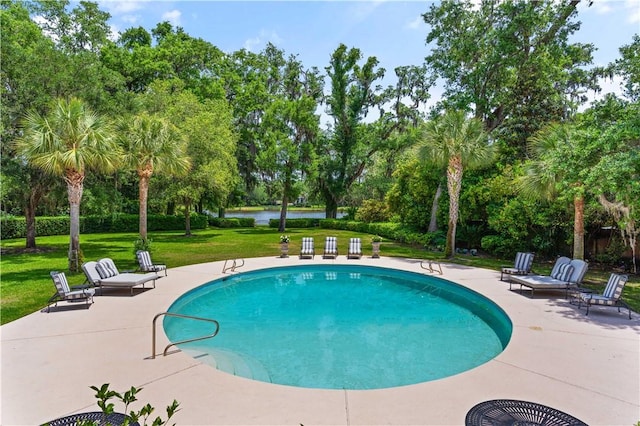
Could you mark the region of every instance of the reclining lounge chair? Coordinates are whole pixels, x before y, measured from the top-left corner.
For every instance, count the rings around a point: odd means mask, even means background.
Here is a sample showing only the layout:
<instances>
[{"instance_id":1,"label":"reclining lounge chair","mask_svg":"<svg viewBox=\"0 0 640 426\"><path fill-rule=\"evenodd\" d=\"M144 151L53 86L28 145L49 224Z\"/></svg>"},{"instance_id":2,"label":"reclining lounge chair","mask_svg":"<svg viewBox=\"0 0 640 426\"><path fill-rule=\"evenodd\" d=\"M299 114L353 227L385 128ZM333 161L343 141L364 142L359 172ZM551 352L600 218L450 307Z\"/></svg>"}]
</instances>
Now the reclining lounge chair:
<instances>
[{"instance_id":1,"label":"reclining lounge chair","mask_svg":"<svg viewBox=\"0 0 640 426\"><path fill-rule=\"evenodd\" d=\"M68 284L65 273L63 272L52 271L50 274L51 276L57 291L49 300L47 306L47 312L50 312L51 305L55 303L56 307L58 301L65 301L72 302L85 301L88 307L93 301L93 297L95 293L95 289L91 288L86 288L75 290L71 290Z\"/></svg>"},{"instance_id":2,"label":"reclining lounge chair","mask_svg":"<svg viewBox=\"0 0 640 426\"><path fill-rule=\"evenodd\" d=\"M536 275L518 276L510 275L510 290L513 284L520 284L521 293L524 286L531 290L531 296L533 299L535 290L565 290L565 297L568 298L569 290L577 288L580 284L586 273L588 265L585 261L577 259L570 260L568 257L560 257L556 262L549 276Z\"/></svg>"},{"instance_id":3,"label":"reclining lounge chair","mask_svg":"<svg viewBox=\"0 0 640 426\"><path fill-rule=\"evenodd\" d=\"M101 289L105 287L116 288L129 288L133 296L133 287L140 285L144 288L146 283L151 281L153 284L153 288L155 288L155 280L161 278L157 274L152 272L141 274L127 272L123 273L119 272L112 259L108 258L104 258L96 262L92 261L84 263L82 267L89 283Z\"/></svg>"},{"instance_id":4,"label":"reclining lounge chair","mask_svg":"<svg viewBox=\"0 0 640 426\"><path fill-rule=\"evenodd\" d=\"M143 272L157 272L164 271L164 275L167 276L167 269L166 265L162 264L154 264L151 260L150 253L147 251L139 250L135 253L139 264L139 270Z\"/></svg>"},{"instance_id":5,"label":"reclining lounge chair","mask_svg":"<svg viewBox=\"0 0 640 426\"><path fill-rule=\"evenodd\" d=\"M307 258L314 258L315 254L314 244L314 240L313 237L303 237L302 240L302 245L299 257L300 259Z\"/></svg>"},{"instance_id":6,"label":"reclining lounge chair","mask_svg":"<svg viewBox=\"0 0 640 426\"><path fill-rule=\"evenodd\" d=\"M359 238L350 238L348 251L347 258L350 259L359 259L363 256L361 245L361 239Z\"/></svg>"},{"instance_id":7,"label":"reclining lounge chair","mask_svg":"<svg viewBox=\"0 0 640 426\"><path fill-rule=\"evenodd\" d=\"M578 307L580 308L583 302L587 305L586 315L588 315L590 306L595 305L602 306L617 307L619 313L621 307L627 307L629 319L631 319L631 312L630 308L621 298L624 287L628 279L629 276L612 273L609 278L608 282L602 294L580 293L577 297L579 302Z\"/></svg>"},{"instance_id":8,"label":"reclining lounge chair","mask_svg":"<svg viewBox=\"0 0 640 426\"><path fill-rule=\"evenodd\" d=\"M324 259L334 259L338 256L337 241L337 237L326 237L323 256Z\"/></svg>"},{"instance_id":9,"label":"reclining lounge chair","mask_svg":"<svg viewBox=\"0 0 640 426\"><path fill-rule=\"evenodd\" d=\"M504 275L528 275L531 271L532 264L534 257L533 253L518 252L515 259L514 266L506 266L502 267L500 280L504 282Z\"/></svg>"}]
</instances>

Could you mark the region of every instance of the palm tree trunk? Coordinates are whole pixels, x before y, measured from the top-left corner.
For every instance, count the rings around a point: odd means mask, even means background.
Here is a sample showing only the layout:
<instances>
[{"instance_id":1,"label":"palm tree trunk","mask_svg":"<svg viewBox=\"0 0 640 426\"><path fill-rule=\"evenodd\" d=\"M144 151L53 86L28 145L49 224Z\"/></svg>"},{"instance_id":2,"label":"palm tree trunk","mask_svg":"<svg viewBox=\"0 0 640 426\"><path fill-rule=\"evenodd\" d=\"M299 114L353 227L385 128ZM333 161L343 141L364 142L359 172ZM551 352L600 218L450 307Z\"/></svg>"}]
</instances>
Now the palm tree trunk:
<instances>
[{"instance_id":1,"label":"palm tree trunk","mask_svg":"<svg viewBox=\"0 0 640 426\"><path fill-rule=\"evenodd\" d=\"M579 194L574 197L574 231L573 254L573 258L584 260L584 198L582 194Z\"/></svg>"},{"instance_id":2,"label":"palm tree trunk","mask_svg":"<svg viewBox=\"0 0 640 426\"><path fill-rule=\"evenodd\" d=\"M447 168L447 183L448 187L450 204L449 207L449 219L445 252L445 257L450 258L454 256L455 252L456 229L457 225L459 208L459 197L461 188L461 184L463 172L463 166L460 156L454 156L449 159L449 164Z\"/></svg>"},{"instance_id":3,"label":"palm tree trunk","mask_svg":"<svg viewBox=\"0 0 640 426\"><path fill-rule=\"evenodd\" d=\"M432 203L430 222L428 228L428 232L437 232L437 216L439 199L442 194L442 185L443 184L439 183L434 196Z\"/></svg>"},{"instance_id":4,"label":"palm tree trunk","mask_svg":"<svg viewBox=\"0 0 640 426\"><path fill-rule=\"evenodd\" d=\"M70 208L70 241L68 255L69 271L78 273L81 260L79 237L80 219L80 204L82 196L84 175L74 170L66 173L65 179L67 182L68 197Z\"/></svg>"},{"instance_id":5,"label":"palm tree trunk","mask_svg":"<svg viewBox=\"0 0 640 426\"><path fill-rule=\"evenodd\" d=\"M36 249L36 227L35 210L35 206L32 206L30 202L29 205L25 206L25 213L26 235L26 249Z\"/></svg>"},{"instance_id":6,"label":"palm tree trunk","mask_svg":"<svg viewBox=\"0 0 640 426\"><path fill-rule=\"evenodd\" d=\"M148 196L149 180L149 176L141 172L139 174L139 231L140 237L143 241L147 241L147 210Z\"/></svg>"}]
</instances>

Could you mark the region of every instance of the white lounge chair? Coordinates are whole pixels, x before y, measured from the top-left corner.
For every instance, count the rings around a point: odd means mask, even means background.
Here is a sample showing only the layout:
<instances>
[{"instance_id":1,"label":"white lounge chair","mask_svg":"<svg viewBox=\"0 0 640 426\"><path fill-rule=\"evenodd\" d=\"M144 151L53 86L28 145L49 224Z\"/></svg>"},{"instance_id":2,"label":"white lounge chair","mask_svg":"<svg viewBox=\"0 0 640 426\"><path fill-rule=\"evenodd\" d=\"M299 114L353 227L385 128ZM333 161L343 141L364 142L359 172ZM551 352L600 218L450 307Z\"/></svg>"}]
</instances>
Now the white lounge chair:
<instances>
[{"instance_id":1,"label":"white lounge chair","mask_svg":"<svg viewBox=\"0 0 640 426\"><path fill-rule=\"evenodd\" d=\"M359 259L363 256L361 245L361 238L350 238L347 256L348 259Z\"/></svg>"},{"instance_id":2,"label":"white lounge chair","mask_svg":"<svg viewBox=\"0 0 640 426\"><path fill-rule=\"evenodd\" d=\"M534 253L524 252L517 252L515 260L513 266L503 266L501 270L501 275L500 280L504 282L504 275L528 275L531 271L531 269L534 257Z\"/></svg>"},{"instance_id":3,"label":"white lounge chair","mask_svg":"<svg viewBox=\"0 0 640 426\"><path fill-rule=\"evenodd\" d=\"M337 237L326 237L325 242L323 257L323 258L328 259L335 259L338 255L337 241Z\"/></svg>"},{"instance_id":4,"label":"white lounge chair","mask_svg":"<svg viewBox=\"0 0 640 426\"><path fill-rule=\"evenodd\" d=\"M57 302L62 301L74 302L85 301L88 307L93 301L93 297L95 293L95 289L91 288L85 288L74 290L70 288L64 272L51 271L50 274L51 276L57 291L49 300L47 306L47 312L49 312L52 304L57 306Z\"/></svg>"},{"instance_id":5,"label":"white lounge chair","mask_svg":"<svg viewBox=\"0 0 640 426\"><path fill-rule=\"evenodd\" d=\"M578 288L588 268L588 264L584 260L574 259L572 260L566 257L560 257L557 261L549 276L537 275L518 276L510 275L509 281L511 290L512 284L520 284L520 292L524 286L531 290L531 297L534 297L535 290L565 290L565 297L568 298L569 290Z\"/></svg>"},{"instance_id":6,"label":"white lounge chair","mask_svg":"<svg viewBox=\"0 0 640 426\"><path fill-rule=\"evenodd\" d=\"M628 276L612 273L609 278L606 287L602 294L582 293L578 295L579 308L583 302L587 305L586 314L588 316L590 306L595 305L602 306L617 307L619 313L621 307L627 307L629 319L631 319L631 312L630 308L621 298L622 293L625 285L628 280Z\"/></svg>"},{"instance_id":7,"label":"white lounge chair","mask_svg":"<svg viewBox=\"0 0 640 426\"><path fill-rule=\"evenodd\" d=\"M82 267L89 283L101 289L105 287L118 288L129 288L133 296L133 287L141 285L144 289L147 282L152 282L155 289L155 280L161 278L155 273L151 272L143 274L133 273L128 272L120 273L111 258L104 258L96 262L92 261L84 263Z\"/></svg>"},{"instance_id":8,"label":"white lounge chair","mask_svg":"<svg viewBox=\"0 0 640 426\"><path fill-rule=\"evenodd\" d=\"M302 245L299 257L302 259L303 258L314 258L315 256L314 241L313 237L303 237L302 240Z\"/></svg>"},{"instance_id":9,"label":"white lounge chair","mask_svg":"<svg viewBox=\"0 0 640 426\"><path fill-rule=\"evenodd\" d=\"M164 271L164 275L167 276L167 266L164 264L154 264L151 259L149 251L139 250L135 253L138 260L139 266L139 270L143 272L157 272Z\"/></svg>"}]
</instances>

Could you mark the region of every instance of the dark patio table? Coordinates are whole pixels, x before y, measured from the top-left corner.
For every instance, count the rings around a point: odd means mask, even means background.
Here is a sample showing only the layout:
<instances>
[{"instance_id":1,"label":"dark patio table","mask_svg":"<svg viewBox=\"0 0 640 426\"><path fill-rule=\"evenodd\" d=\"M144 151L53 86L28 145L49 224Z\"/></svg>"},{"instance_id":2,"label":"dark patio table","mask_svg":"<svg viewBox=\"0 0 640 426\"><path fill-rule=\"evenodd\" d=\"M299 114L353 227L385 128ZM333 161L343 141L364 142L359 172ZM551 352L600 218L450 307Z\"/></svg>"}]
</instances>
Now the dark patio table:
<instances>
[{"instance_id":1,"label":"dark patio table","mask_svg":"<svg viewBox=\"0 0 640 426\"><path fill-rule=\"evenodd\" d=\"M122 425L127 417L125 414L119 413L113 413L106 415L102 412L88 412L84 413L80 413L67 416L45 423L44 425L55 426L75 426L81 424L86 424L86 422L94 422L91 424L96 424L102 426L110 425L114 426L118 426ZM139 423L135 422L133 423L129 423L130 426L139 426Z\"/></svg>"},{"instance_id":2,"label":"dark patio table","mask_svg":"<svg viewBox=\"0 0 640 426\"><path fill-rule=\"evenodd\" d=\"M473 407L466 415L465 424L468 426L534 426L538 425L545 426L588 426L584 422L566 413L550 407L536 403L526 401L498 399L482 402Z\"/></svg>"}]
</instances>

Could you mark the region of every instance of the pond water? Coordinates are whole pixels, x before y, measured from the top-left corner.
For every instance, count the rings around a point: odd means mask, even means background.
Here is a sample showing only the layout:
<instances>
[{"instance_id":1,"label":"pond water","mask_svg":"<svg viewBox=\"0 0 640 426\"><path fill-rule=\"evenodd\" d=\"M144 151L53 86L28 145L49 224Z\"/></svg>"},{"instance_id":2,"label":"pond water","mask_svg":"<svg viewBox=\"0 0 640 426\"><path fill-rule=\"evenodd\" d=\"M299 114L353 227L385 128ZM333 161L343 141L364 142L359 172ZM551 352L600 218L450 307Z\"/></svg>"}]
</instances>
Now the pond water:
<instances>
[{"instance_id":1,"label":"pond water","mask_svg":"<svg viewBox=\"0 0 640 426\"><path fill-rule=\"evenodd\" d=\"M280 210L263 210L261 211L228 211L225 215L226 218L254 218L256 225L268 225L270 219L279 219L280 215ZM324 210L311 211L307 210L302 211L298 210L287 210L287 219L310 218L325 218L325 214ZM337 217L340 218L344 217L345 213L339 212L338 213Z\"/></svg>"}]
</instances>

